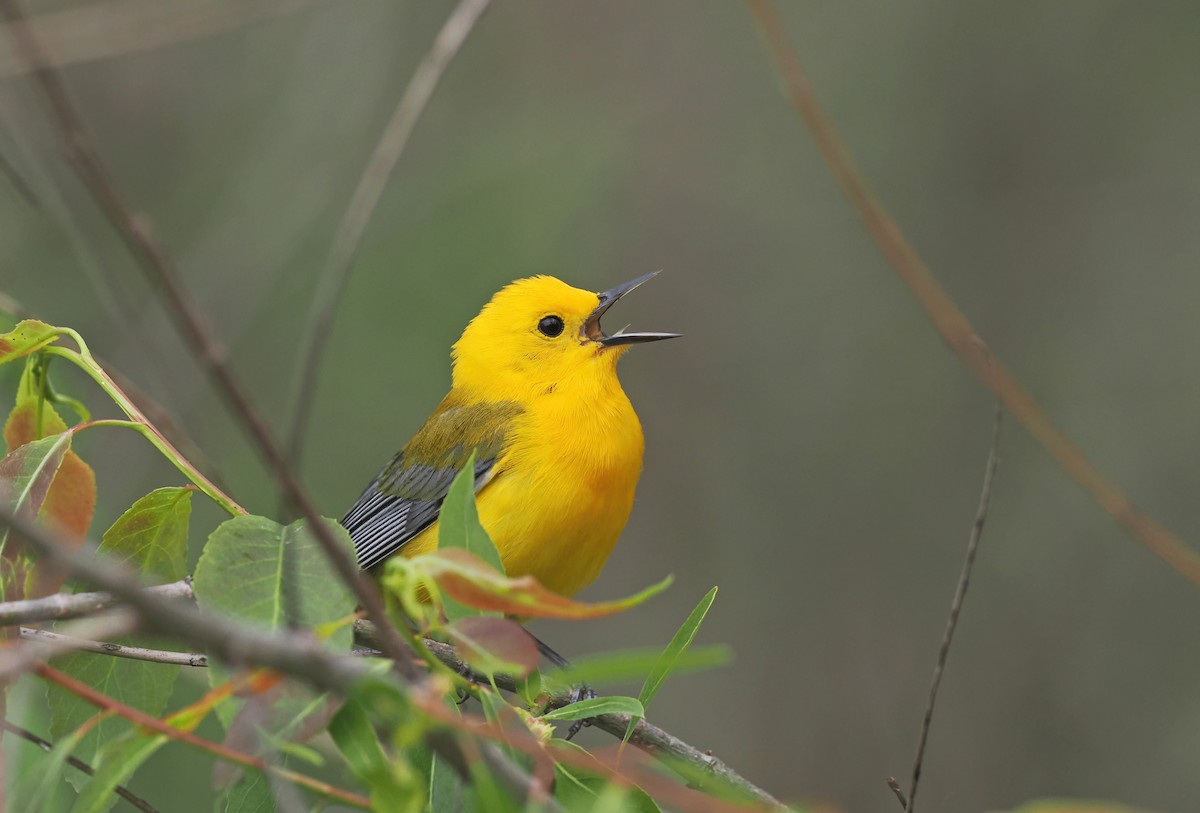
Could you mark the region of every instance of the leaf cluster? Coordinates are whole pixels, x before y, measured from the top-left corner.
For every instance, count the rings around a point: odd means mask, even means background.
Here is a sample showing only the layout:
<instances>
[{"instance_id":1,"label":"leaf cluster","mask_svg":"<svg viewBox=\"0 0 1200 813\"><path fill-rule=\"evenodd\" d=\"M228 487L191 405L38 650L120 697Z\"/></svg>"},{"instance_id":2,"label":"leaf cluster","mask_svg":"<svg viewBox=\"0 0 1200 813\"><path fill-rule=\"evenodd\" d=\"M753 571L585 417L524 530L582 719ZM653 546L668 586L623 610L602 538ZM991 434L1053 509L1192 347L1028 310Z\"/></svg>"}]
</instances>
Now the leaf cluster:
<instances>
[{"instance_id":1,"label":"leaf cluster","mask_svg":"<svg viewBox=\"0 0 1200 813\"><path fill-rule=\"evenodd\" d=\"M68 650L30 664L46 687L51 748L39 756L24 754L26 765L9 801L13 810L107 811L152 756L165 748L199 748L214 756L215 809L229 811L274 810L287 798L315 808L329 803L376 810L511 810L534 804L570 810L658 810L660 802L706 810L737 794L701 772L624 753L623 748L670 673L723 664L729 653L722 647L690 648L717 591L706 594L664 650L591 656L570 667L542 672L538 644L520 623L533 617L581 621L635 608L670 585L669 578L626 599L589 603L558 596L530 577L509 577L476 512L471 478L457 477L440 511L439 550L411 558L393 557L380 577L392 619L420 659L426 677L415 683L400 680L387 660L359 659L361 678L342 692L256 665L253 651L234 662L209 657L206 690L186 707L170 709L182 667L146 659ZM189 481L156 489L135 502L102 535L94 555L136 573L146 586L186 579L192 503L198 492L228 511L230 518L204 533L192 581L193 598L203 612L349 658L357 613L354 592L337 578L307 522L284 523L246 513L167 443L98 365L77 333L28 320L0 337L0 363L24 362L13 409L4 427L8 453L0 462L0 503L7 515L33 520L73 546L86 546L96 499L96 475L71 447L75 434L98 427L131 429L157 448ZM0 600L11 602L48 596L62 590L66 574L51 567L5 524L0 529ZM104 644L114 651L156 652L188 646L188 641L138 633L145 620L112 613L88 619L45 623L54 632L80 636L81 624L104 621L112 630ZM86 407L52 387L48 369L55 358L66 359L91 377L126 415L125 420L91 420ZM565 740L555 725L602 715L625 715L625 737L618 745L591 751ZM642 678L639 696L596 695L578 689ZM325 520L336 541L352 556L352 544L340 524ZM210 720L224 733L220 741L197 737L196 730ZM453 646L450 666L431 650L433 641ZM702 796L678 783L680 775L715 795ZM59 412L65 406L80 421L69 425ZM91 766L91 775L70 766L79 760ZM68 583L65 595L90 585ZM78 793L63 793L64 780Z\"/></svg>"}]
</instances>

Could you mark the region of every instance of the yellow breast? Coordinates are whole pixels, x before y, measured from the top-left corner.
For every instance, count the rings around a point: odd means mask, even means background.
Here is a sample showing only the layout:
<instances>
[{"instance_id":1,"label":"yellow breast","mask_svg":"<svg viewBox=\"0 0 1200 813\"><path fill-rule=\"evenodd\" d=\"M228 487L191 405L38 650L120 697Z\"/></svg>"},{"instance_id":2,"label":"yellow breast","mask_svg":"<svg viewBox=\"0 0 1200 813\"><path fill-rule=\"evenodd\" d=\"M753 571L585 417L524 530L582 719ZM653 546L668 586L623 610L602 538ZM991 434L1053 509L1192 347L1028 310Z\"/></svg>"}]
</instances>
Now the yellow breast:
<instances>
[{"instance_id":1,"label":"yellow breast","mask_svg":"<svg viewBox=\"0 0 1200 813\"><path fill-rule=\"evenodd\" d=\"M640 422L619 385L582 404L577 399L541 399L515 421L505 452L497 460L494 477L477 495L480 520L498 548L509 576L532 575L551 590L571 596L593 581L600 572L629 517L642 465L644 443ZM402 553L410 556L436 547L436 523L406 545Z\"/></svg>"}]
</instances>

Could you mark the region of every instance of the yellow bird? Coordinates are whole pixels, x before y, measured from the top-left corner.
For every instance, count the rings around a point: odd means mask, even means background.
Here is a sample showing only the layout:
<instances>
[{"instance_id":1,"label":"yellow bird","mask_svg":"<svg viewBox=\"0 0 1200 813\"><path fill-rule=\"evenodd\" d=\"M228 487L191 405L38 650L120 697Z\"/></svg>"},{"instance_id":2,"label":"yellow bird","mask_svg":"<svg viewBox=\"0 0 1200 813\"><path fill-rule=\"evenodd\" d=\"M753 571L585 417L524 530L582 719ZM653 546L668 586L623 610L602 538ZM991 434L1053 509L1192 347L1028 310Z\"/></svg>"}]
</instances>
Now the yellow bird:
<instances>
[{"instance_id":1,"label":"yellow bird","mask_svg":"<svg viewBox=\"0 0 1200 813\"><path fill-rule=\"evenodd\" d=\"M642 466L644 443L641 425L617 377L617 361L634 344L673 338L673 333L603 333L599 320L617 300L652 277L656 271L599 294L577 289L547 275L517 280L496 293L453 346L452 389L409 443L384 467L343 518L363 569L372 569L394 554L410 556L436 548L438 511L454 477L475 451L475 487L480 521L495 542L509 576L532 575L550 589L567 596L578 592L598 576L629 516Z\"/></svg>"}]
</instances>

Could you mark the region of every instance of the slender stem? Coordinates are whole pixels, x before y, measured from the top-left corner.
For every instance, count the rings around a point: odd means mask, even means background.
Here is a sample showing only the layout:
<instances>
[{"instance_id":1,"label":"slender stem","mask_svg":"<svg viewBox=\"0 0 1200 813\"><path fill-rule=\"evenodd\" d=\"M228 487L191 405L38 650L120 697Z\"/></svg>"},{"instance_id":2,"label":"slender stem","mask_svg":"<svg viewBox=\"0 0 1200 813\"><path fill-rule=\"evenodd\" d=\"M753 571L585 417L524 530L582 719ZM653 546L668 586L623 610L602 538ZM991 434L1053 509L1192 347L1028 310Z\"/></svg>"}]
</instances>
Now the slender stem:
<instances>
[{"instance_id":1,"label":"slender stem","mask_svg":"<svg viewBox=\"0 0 1200 813\"><path fill-rule=\"evenodd\" d=\"M1010 370L997 358L935 277L859 173L848 150L817 101L799 59L789 44L779 14L770 0L747 0L788 98L806 125L824 160L897 276L903 281L947 344L1025 429L1088 494L1136 540L1186 578L1200 586L1200 556L1171 532L1137 507L1123 493L1054 422Z\"/></svg>"},{"instance_id":2,"label":"slender stem","mask_svg":"<svg viewBox=\"0 0 1200 813\"><path fill-rule=\"evenodd\" d=\"M95 361L83 344L78 352L65 347L53 345L44 348L41 352L70 360L91 377L130 419L129 423L117 421L97 421L90 425L124 426L139 432L177 469L201 491L233 516L243 515L248 512L215 485L172 445ZM76 341L83 341L75 334Z\"/></svg>"},{"instance_id":3,"label":"slender stem","mask_svg":"<svg viewBox=\"0 0 1200 813\"><path fill-rule=\"evenodd\" d=\"M489 4L490 0L460 0L409 81L362 174L344 214L314 296L298 358L297 384L291 397L291 425L284 443L288 458L294 467L299 464L311 407L314 400L323 354L330 334L335 313L363 236L383 192L416 125L444 72Z\"/></svg>"},{"instance_id":4,"label":"slender stem","mask_svg":"<svg viewBox=\"0 0 1200 813\"><path fill-rule=\"evenodd\" d=\"M976 516L970 533L964 561L951 605L943 637L936 660L914 760L911 783L907 799L906 810L912 813L914 806L933 714L942 677L969 583L970 576L976 556L990 501L993 479L998 462L1003 414L1002 405L996 403L992 442L987 461Z\"/></svg>"},{"instance_id":5,"label":"slender stem","mask_svg":"<svg viewBox=\"0 0 1200 813\"><path fill-rule=\"evenodd\" d=\"M35 745L48 752L53 749L53 743L4 719L1 723L4 729L10 733ZM127 801L136 808L144 813L159 813L158 809L123 786L119 785L114 789L114 793ZM88 764L72 755L68 755L65 762L88 776L94 776L95 770Z\"/></svg>"},{"instance_id":6,"label":"slender stem","mask_svg":"<svg viewBox=\"0 0 1200 813\"><path fill-rule=\"evenodd\" d=\"M229 762L275 774L324 797L337 800L365 810L371 810L370 799L269 763L262 759L204 739L188 731L171 725L139 710L123 704L64 673L45 664L39 664L34 671L40 677L59 686L79 698L101 709L112 712L135 724L156 732L169 738L203 750Z\"/></svg>"}]
</instances>

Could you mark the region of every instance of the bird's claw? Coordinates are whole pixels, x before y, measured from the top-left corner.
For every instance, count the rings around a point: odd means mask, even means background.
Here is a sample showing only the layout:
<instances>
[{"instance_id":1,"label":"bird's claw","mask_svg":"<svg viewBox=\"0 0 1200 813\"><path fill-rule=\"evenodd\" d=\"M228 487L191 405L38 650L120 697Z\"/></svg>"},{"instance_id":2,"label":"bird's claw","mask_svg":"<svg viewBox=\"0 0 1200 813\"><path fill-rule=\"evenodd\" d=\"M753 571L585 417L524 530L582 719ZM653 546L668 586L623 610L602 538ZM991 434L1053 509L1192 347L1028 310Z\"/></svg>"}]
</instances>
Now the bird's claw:
<instances>
[{"instance_id":1,"label":"bird's claw","mask_svg":"<svg viewBox=\"0 0 1200 813\"><path fill-rule=\"evenodd\" d=\"M584 684L580 684L573 687L568 695L569 703L572 704L585 700L595 699L599 696L591 687ZM565 738L567 741L571 741L579 732L583 727L592 725L592 718L585 718L574 721L570 727Z\"/></svg>"}]
</instances>

